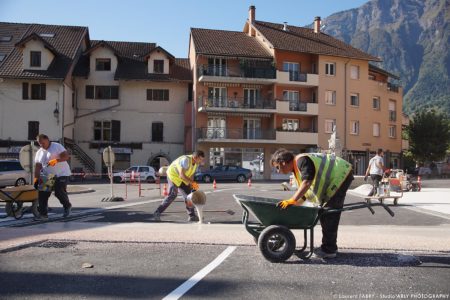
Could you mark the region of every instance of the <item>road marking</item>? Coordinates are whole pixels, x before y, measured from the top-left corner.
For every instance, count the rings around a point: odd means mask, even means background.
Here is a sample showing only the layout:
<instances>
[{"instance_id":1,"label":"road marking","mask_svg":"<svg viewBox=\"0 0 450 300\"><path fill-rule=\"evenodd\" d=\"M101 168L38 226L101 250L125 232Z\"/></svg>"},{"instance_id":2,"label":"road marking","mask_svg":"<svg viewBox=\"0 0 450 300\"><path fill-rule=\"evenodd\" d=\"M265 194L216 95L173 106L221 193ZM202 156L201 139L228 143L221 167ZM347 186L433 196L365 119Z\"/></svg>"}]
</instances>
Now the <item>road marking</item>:
<instances>
[{"instance_id":1,"label":"road marking","mask_svg":"<svg viewBox=\"0 0 450 300\"><path fill-rule=\"evenodd\" d=\"M162 300L173 300L178 299L181 297L207 275L224 261L236 248L236 246L229 246L215 259L209 264L173 291Z\"/></svg>"}]
</instances>

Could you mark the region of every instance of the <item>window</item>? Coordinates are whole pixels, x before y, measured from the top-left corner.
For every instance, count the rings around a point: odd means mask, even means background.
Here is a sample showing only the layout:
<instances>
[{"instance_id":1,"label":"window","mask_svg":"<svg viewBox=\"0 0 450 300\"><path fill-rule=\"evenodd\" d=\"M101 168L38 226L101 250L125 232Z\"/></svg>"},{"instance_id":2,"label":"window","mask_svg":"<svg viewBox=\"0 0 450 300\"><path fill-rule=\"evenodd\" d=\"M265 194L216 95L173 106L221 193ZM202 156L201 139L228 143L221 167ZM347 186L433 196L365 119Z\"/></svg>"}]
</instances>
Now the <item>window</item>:
<instances>
[{"instance_id":1,"label":"window","mask_svg":"<svg viewBox=\"0 0 450 300\"><path fill-rule=\"evenodd\" d=\"M12 36L0 36L0 42L8 42L12 40Z\"/></svg>"},{"instance_id":2,"label":"window","mask_svg":"<svg viewBox=\"0 0 450 300\"><path fill-rule=\"evenodd\" d=\"M325 122L325 133L333 133L333 132L335 125L336 120L334 119L326 119Z\"/></svg>"},{"instance_id":3,"label":"window","mask_svg":"<svg viewBox=\"0 0 450 300\"><path fill-rule=\"evenodd\" d=\"M30 51L30 66L33 67L41 67L41 52L39 51Z\"/></svg>"},{"instance_id":4,"label":"window","mask_svg":"<svg viewBox=\"0 0 450 300\"><path fill-rule=\"evenodd\" d=\"M152 125L152 142L163 142L163 123L161 122L153 122Z\"/></svg>"},{"instance_id":5,"label":"window","mask_svg":"<svg viewBox=\"0 0 450 300\"><path fill-rule=\"evenodd\" d=\"M287 91L283 91L283 100L289 101L289 110L294 111L300 110L299 109L299 98L300 100L299 92L297 91L291 91L285 90Z\"/></svg>"},{"instance_id":6,"label":"window","mask_svg":"<svg viewBox=\"0 0 450 300\"><path fill-rule=\"evenodd\" d=\"M389 137L391 138L395 138L396 136L396 126L394 125L390 125L389 128Z\"/></svg>"},{"instance_id":7,"label":"window","mask_svg":"<svg viewBox=\"0 0 450 300\"><path fill-rule=\"evenodd\" d=\"M350 105L353 106L359 106L359 94L350 94Z\"/></svg>"},{"instance_id":8,"label":"window","mask_svg":"<svg viewBox=\"0 0 450 300\"><path fill-rule=\"evenodd\" d=\"M45 100L46 98L46 84L44 83L40 83L42 84L31 84L31 99L34 100Z\"/></svg>"},{"instance_id":9,"label":"window","mask_svg":"<svg viewBox=\"0 0 450 300\"><path fill-rule=\"evenodd\" d=\"M22 84L22 99L27 100L29 99L29 84L25 82L23 83Z\"/></svg>"},{"instance_id":10,"label":"window","mask_svg":"<svg viewBox=\"0 0 450 300\"><path fill-rule=\"evenodd\" d=\"M282 128L283 131L297 131L299 128L299 120L297 119L283 119Z\"/></svg>"},{"instance_id":11,"label":"window","mask_svg":"<svg viewBox=\"0 0 450 300\"><path fill-rule=\"evenodd\" d=\"M96 71L110 71L111 69L111 59L103 58L97 58L96 61Z\"/></svg>"},{"instance_id":12,"label":"window","mask_svg":"<svg viewBox=\"0 0 450 300\"><path fill-rule=\"evenodd\" d=\"M94 140L99 141L120 141L120 121L112 120L113 121L108 120L106 121L94 121Z\"/></svg>"},{"instance_id":13,"label":"window","mask_svg":"<svg viewBox=\"0 0 450 300\"><path fill-rule=\"evenodd\" d=\"M154 60L154 73L164 73L164 60Z\"/></svg>"},{"instance_id":14,"label":"window","mask_svg":"<svg viewBox=\"0 0 450 300\"><path fill-rule=\"evenodd\" d=\"M350 124L350 134L354 135L358 135L359 133L359 121L351 121Z\"/></svg>"},{"instance_id":15,"label":"window","mask_svg":"<svg viewBox=\"0 0 450 300\"><path fill-rule=\"evenodd\" d=\"M351 65L350 68L350 78L353 79L359 79L359 66L357 66Z\"/></svg>"},{"instance_id":16,"label":"window","mask_svg":"<svg viewBox=\"0 0 450 300\"><path fill-rule=\"evenodd\" d=\"M335 76L336 70L336 64L334 63L325 63L325 74L331 76Z\"/></svg>"},{"instance_id":17,"label":"window","mask_svg":"<svg viewBox=\"0 0 450 300\"><path fill-rule=\"evenodd\" d=\"M37 121L29 121L28 124L28 140L35 140L36 138L39 133L39 122Z\"/></svg>"},{"instance_id":18,"label":"window","mask_svg":"<svg viewBox=\"0 0 450 300\"><path fill-rule=\"evenodd\" d=\"M394 100L389 100L389 121L396 121L396 101Z\"/></svg>"},{"instance_id":19,"label":"window","mask_svg":"<svg viewBox=\"0 0 450 300\"><path fill-rule=\"evenodd\" d=\"M380 136L380 123L373 123L373 136L378 137Z\"/></svg>"},{"instance_id":20,"label":"window","mask_svg":"<svg viewBox=\"0 0 450 300\"><path fill-rule=\"evenodd\" d=\"M119 86L97 86L87 85L86 88L86 99L118 99L119 93Z\"/></svg>"},{"instance_id":21,"label":"window","mask_svg":"<svg viewBox=\"0 0 450 300\"><path fill-rule=\"evenodd\" d=\"M300 68L300 64L299 63L285 62L283 64L283 71L288 72L289 72L289 80L292 81L298 81L299 79Z\"/></svg>"},{"instance_id":22,"label":"window","mask_svg":"<svg viewBox=\"0 0 450 300\"><path fill-rule=\"evenodd\" d=\"M325 91L325 103L329 105L335 105L336 103L336 91L327 91L329 90Z\"/></svg>"},{"instance_id":23,"label":"window","mask_svg":"<svg viewBox=\"0 0 450 300\"><path fill-rule=\"evenodd\" d=\"M1 54L0 52L0 62L1 62L5 59L6 55L7 54Z\"/></svg>"},{"instance_id":24,"label":"window","mask_svg":"<svg viewBox=\"0 0 450 300\"><path fill-rule=\"evenodd\" d=\"M169 101L169 90L167 89L147 89L147 100L152 101Z\"/></svg>"},{"instance_id":25,"label":"window","mask_svg":"<svg viewBox=\"0 0 450 300\"><path fill-rule=\"evenodd\" d=\"M380 97L373 97L372 105L374 110L380 110Z\"/></svg>"}]
</instances>

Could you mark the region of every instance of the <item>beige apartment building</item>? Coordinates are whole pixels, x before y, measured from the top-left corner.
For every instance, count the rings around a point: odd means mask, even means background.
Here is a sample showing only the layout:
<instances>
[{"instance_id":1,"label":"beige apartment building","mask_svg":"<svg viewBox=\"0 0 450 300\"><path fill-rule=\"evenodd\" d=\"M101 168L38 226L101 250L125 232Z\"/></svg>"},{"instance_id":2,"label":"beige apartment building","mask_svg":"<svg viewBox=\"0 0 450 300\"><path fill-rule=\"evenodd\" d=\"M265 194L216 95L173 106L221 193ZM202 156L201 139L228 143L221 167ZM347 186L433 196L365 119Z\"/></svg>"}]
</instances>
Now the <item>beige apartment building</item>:
<instances>
[{"instance_id":1,"label":"beige apartment building","mask_svg":"<svg viewBox=\"0 0 450 300\"><path fill-rule=\"evenodd\" d=\"M103 149L111 144L116 154L115 169L119 170L134 165L153 165L156 169L184 153L185 102L189 101L192 82L188 60L176 58L167 51L153 43L118 42L89 40L88 28L84 27L31 24L0 23L0 157L17 157L21 146L33 141L39 132L44 132L53 140L62 142L71 153L71 167L98 173L105 171L101 156Z\"/></svg>"},{"instance_id":2,"label":"beige apartment building","mask_svg":"<svg viewBox=\"0 0 450 300\"><path fill-rule=\"evenodd\" d=\"M201 149L208 153L208 165L239 165L254 170L256 177L277 178L269 164L270 155L278 148L283 147L298 153L327 150L330 137L335 127L343 148L343 156L352 162L356 174L363 174L369 159L379 147L386 151L385 161L388 166L399 167L402 148L401 132L402 124L402 88L394 84L399 78L371 64L380 60L320 31L320 18L316 18L312 29L255 20L255 7L250 6L249 17L242 32L192 28L190 37L189 54L190 66L193 73L193 91L195 100L192 104L193 115L186 136L186 149Z\"/></svg>"}]
</instances>

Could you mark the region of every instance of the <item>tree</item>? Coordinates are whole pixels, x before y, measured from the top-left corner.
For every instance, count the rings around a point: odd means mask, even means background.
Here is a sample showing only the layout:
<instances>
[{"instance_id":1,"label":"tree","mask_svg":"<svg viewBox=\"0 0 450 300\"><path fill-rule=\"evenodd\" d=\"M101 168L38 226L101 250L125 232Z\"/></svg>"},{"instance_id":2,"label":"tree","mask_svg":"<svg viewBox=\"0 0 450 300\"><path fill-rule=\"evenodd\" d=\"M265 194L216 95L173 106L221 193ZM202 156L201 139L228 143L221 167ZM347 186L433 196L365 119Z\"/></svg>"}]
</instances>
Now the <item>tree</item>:
<instances>
[{"instance_id":1,"label":"tree","mask_svg":"<svg viewBox=\"0 0 450 300\"><path fill-rule=\"evenodd\" d=\"M446 152L450 145L450 129L448 117L441 113L437 113L433 110L428 111L422 111L415 114L413 119L407 129L407 132L409 136L410 150L414 158L419 162L432 161L438 161L444 158L446 154Z\"/></svg>"}]
</instances>

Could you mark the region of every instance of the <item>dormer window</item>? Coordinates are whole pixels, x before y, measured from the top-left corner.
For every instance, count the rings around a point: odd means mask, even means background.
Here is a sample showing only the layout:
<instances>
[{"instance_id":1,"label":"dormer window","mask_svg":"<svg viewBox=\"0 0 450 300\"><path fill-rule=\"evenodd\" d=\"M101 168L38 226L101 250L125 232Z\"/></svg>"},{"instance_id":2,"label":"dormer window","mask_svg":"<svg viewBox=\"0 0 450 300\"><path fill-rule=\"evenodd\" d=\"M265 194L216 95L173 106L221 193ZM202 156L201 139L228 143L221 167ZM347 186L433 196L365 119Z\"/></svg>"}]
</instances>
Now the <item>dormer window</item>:
<instances>
[{"instance_id":1,"label":"dormer window","mask_svg":"<svg viewBox=\"0 0 450 300\"><path fill-rule=\"evenodd\" d=\"M110 71L111 69L111 59L107 58L99 58L97 59L96 60L96 71Z\"/></svg>"},{"instance_id":2,"label":"dormer window","mask_svg":"<svg viewBox=\"0 0 450 300\"><path fill-rule=\"evenodd\" d=\"M164 73L164 60L154 60L154 73Z\"/></svg>"},{"instance_id":3,"label":"dormer window","mask_svg":"<svg viewBox=\"0 0 450 300\"><path fill-rule=\"evenodd\" d=\"M41 67L41 52L39 51L30 51L30 66L33 67Z\"/></svg>"}]
</instances>

